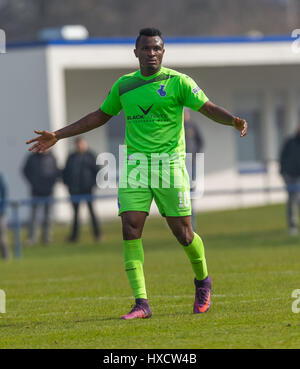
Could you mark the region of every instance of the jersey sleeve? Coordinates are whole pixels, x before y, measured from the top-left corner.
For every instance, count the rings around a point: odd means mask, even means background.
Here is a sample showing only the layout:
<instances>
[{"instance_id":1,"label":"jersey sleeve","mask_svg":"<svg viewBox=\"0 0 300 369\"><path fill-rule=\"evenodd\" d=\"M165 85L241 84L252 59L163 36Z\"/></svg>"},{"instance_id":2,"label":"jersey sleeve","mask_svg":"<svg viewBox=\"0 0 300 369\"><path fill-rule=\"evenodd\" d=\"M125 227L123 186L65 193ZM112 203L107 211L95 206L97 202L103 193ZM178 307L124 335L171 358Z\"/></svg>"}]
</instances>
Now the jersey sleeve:
<instances>
[{"instance_id":1,"label":"jersey sleeve","mask_svg":"<svg viewBox=\"0 0 300 369\"><path fill-rule=\"evenodd\" d=\"M122 109L119 93L119 87L118 80L112 87L110 91L100 108L103 112L109 115L118 115Z\"/></svg>"},{"instance_id":2,"label":"jersey sleeve","mask_svg":"<svg viewBox=\"0 0 300 369\"><path fill-rule=\"evenodd\" d=\"M180 96L182 105L189 108L193 109L195 111L199 110L209 99L192 78L186 75L181 75L180 82Z\"/></svg>"}]
</instances>

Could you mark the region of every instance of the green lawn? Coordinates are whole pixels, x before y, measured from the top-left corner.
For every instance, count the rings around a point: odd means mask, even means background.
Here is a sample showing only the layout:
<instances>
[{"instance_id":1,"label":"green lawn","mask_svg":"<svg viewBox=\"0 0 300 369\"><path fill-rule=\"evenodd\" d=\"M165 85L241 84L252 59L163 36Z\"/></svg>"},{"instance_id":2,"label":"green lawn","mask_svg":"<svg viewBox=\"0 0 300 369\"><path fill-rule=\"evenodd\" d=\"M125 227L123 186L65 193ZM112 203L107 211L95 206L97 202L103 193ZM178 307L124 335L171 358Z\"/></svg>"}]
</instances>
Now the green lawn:
<instances>
[{"instance_id":1,"label":"green lawn","mask_svg":"<svg viewBox=\"0 0 300 369\"><path fill-rule=\"evenodd\" d=\"M7 299L6 313L0 316L0 348L151 348L155 349L208 348L300 348L300 314L292 313L292 291L300 288L300 237L289 237L286 232L284 206L274 206L199 214L197 219L199 232L204 241L209 272L213 282L212 306L208 314L192 315L194 294L193 277L190 265L181 247L170 233L163 218L149 218L144 230L145 270L147 289L153 314L152 318L145 320L123 321L118 318L128 312L133 301L123 266L121 235L121 226L119 221L103 224L104 239L102 244L94 244L87 226L83 229L81 243L69 244L64 242L68 229L56 226L54 236L55 244L48 246L39 245L24 249L23 259L6 262L0 261L0 288L5 290Z\"/></svg>"}]
</instances>

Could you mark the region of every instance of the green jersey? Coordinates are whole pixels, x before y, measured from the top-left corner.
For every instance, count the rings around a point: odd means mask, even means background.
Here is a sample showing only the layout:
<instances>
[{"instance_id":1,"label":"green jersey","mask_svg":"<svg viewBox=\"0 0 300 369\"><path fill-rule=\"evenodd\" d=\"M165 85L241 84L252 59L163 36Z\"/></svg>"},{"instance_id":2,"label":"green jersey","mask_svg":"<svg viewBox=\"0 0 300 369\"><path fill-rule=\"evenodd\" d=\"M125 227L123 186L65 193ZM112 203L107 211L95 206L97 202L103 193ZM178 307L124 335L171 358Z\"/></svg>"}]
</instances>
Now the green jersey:
<instances>
[{"instance_id":1,"label":"green jersey","mask_svg":"<svg viewBox=\"0 0 300 369\"><path fill-rule=\"evenodd\" d=\"M110 115L117 115L123 108L126 120L125 140L124 145L127 145L127 154L142 153L149 156L153 153L181 154L185 155L185 140L183 114L183 108L188 107L197 111L209 100L193 79L186 75L170 69L162 67L157 73L146 77L141 74L140 70L123 76L114 84L110 92L101 107L102 111Z\"/></svg>"}]
</instances>

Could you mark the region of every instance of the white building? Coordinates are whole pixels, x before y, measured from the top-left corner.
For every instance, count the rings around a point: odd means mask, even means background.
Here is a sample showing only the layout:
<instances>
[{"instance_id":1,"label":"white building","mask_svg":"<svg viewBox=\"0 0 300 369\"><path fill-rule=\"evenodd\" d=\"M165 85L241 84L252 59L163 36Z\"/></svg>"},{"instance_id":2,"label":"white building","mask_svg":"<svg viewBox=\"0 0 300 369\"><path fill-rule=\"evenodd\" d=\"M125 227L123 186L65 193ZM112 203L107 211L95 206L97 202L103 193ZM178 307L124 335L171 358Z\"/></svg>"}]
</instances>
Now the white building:
<instances>
[{"instance_id":1,"label":"white building","mask_svg":"<svg viewBox=\"0 0 300 369\"><path fill-rule=\"evenodd\" d=\"M210 191L220 190L239 191L243 189L271 187L282 187L283 183L278 173L277 161L281 144L286 137L294 132L299 121L300 101L300 57L295 40L287 36L253 38L246 37L220 38L167 39L164 65L192 76L213 102L248 120L249 134L242 140L234 129L214 123L198 113L192 113L193 119L198 122L205 141L205 195L196 201L198 209L220 208L280 201L286 197L283 191L267 193L240 193L237 197L230 194L212 195ZM0 54L0 92L1 110L0 167L9 184L11 199L28 198L28 189L20 172L27 149L25 141L34 136L33 129L56 130L98 108L117 78L138 68L138 62L133 53L134 39L88 39L84 41L55 41L8 45L6 54ZM123 143L124 119L121 114L104 126L85 135L91 147L96 153L117 151L118 145ZM53 149L60 166L64 165L68 153L72 148L74 140L68 139L58 143ZM117 211L117 202L113 199L99 202L99 213L103 216L114 216ZM66 219L70 212L66 206L59 206L57 219ZM57 185L56 196L65 197L67 193L63 185ZM107 193L102 189L101 194Z\"/></svg>"}]
</instances>

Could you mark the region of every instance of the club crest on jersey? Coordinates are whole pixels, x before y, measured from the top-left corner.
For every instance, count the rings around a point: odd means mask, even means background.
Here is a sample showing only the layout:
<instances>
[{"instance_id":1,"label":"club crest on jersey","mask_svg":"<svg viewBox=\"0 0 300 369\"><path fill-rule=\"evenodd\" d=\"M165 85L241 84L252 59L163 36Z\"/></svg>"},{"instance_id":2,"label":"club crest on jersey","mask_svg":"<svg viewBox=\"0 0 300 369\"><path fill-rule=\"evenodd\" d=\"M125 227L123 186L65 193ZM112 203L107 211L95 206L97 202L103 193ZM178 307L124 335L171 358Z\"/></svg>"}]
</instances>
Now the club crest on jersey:
<instances>
[{"instance_id":1,"label":"club crest on jersey","mask_svg":"<svg viewBox=\"0 0 300 369\"><path fill-rule=\"evenodd\" d=\"M158 93L161 97L165 97L167 93L164 89L165 87L165 85L160 85L160 87L157 91Z\"/></svg>"}]
</instances>

